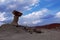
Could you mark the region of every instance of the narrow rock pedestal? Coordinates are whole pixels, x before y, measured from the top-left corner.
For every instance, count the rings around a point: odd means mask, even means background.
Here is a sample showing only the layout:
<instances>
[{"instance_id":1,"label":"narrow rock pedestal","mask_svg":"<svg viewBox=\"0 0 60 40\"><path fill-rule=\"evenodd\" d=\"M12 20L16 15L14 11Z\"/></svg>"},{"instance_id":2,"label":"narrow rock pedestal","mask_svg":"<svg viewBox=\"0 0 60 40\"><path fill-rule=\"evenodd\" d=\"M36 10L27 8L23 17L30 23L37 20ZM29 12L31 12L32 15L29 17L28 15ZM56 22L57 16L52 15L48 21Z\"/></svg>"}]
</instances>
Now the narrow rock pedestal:
<instances>
[{"instance_id":1,"label":"narrow rock pedestal","mask_svg":"<svg viewBox=\"0 0 60 40\"><path fill-rule=\"evenodd\" d=\"M14 25L18 25L18 21L19 17L23 14L22 13L15 10L12 12L14 16L14 18L11 24Z\"/></svg>"}]
</instances>

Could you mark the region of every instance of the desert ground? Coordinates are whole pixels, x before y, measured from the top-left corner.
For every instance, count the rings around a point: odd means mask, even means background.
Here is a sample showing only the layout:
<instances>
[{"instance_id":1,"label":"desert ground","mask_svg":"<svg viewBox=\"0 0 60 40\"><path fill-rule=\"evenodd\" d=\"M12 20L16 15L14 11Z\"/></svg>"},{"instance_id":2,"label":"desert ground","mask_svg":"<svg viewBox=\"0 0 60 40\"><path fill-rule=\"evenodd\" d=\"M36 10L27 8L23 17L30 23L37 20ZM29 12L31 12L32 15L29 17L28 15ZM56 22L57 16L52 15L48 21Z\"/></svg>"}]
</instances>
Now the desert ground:
<instances>
[{"instance_id":1,"label":"desert ground","mask_svg":"<svg viewBox=\"0 0 60 40\"><path fill-rule=\"evenodd\" d=\"M0 34L0 40L60 40L60 30L50 29L51 30L47 29L41 29L42 33L37 33L33 32L31 35L30 33L23 30L22 30L19 32L16 31L15 33L13 29L13 32L12 30L8 31L1 31Z\"/></svg>"}]
</instances>

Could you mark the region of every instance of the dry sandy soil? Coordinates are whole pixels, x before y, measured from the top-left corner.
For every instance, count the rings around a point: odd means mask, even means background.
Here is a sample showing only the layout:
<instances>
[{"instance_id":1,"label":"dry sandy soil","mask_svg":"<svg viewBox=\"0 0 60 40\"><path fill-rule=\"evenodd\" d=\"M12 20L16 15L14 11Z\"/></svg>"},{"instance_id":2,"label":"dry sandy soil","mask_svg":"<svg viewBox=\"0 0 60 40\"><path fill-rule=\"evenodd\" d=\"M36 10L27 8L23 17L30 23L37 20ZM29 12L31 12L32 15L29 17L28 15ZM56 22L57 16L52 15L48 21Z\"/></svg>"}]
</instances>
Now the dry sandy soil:
<instances>
[{"instance_id":1,"label":"dry sandy soil","mask_svg":"<svg viewBox=\"0 0 60 40\"><path fill-rule=\"evenodd\" d=\"M53 29L49 30L50 29L41 29L42 33L37 33L33 32L33 34L30 34L30 33L23 30L21 29L24 29L19 27L15 28L17 27L10 25L6 24L8 25L2 25L2 28L0 28L0 40L60 40L60 30ZM1 29L2 29L2 30L1 31ZM21 31L18 31L19 30Z\"/></svg>"},{"instance_id":2,"label":"dry sandy soil","mask_svg":"<svg viewBox=\"0 0 60 40\"><path fill-rule=\"evenodd\" d=\"M27 32L24 31L22 32L17 33L19 32L0 32L0 40L60 40L60 30L52 30L54 29L51 30L45 29L40 30L44 33L35 33L31 34Z\"/></svg>"}]
</instances>

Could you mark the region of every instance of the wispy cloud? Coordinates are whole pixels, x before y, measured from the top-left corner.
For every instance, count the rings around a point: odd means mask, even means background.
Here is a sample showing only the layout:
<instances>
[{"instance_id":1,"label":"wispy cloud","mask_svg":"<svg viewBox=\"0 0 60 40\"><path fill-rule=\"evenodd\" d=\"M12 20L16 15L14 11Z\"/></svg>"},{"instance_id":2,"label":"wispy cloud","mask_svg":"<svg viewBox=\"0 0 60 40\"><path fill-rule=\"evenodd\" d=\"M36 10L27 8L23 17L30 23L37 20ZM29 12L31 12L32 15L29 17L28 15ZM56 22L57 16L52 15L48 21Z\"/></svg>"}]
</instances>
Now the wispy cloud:
<instances>
[{"instance_id":1,"label":"wispy cloud","mask_svg":"<svg viewBox=\"0 0 60 40\"><path fill-rule=\"evenodd\" d=\"M60 18L60 12L57 12L55 16L56 18Z\"/></svg>"},{"instance_id":2,"label":"wispy cloud","mask_svg":"<svg viewBox=\"0 0 60 40\"><path fill-rule=\"evenodd\" d=\"M47 14L49 10L46 8L43 9L38 11L36 11L31 13L21 17L23 21L24 22L19 21L19 24L22 24L20 23L30 25L32 24L35 25L35 24L40 23L44 20L40 19L43 18L46 14L46 12Z\"/></svg>"},{"instance_id":3,"label":"wispy cloud","mask_svg":"<svg viewBox=\"0 0 60 40\"><path fill-rule=\"evenodd\" d=\"M33 12L22 17L29 18L39 18L43 16L45 15L43 14L46 14L49 10L46 8L42 8L44 9L34 12Z\"/></svg>"},{"instance_id":4,"label":"wispy cloud","mask_svg":"<svg viewBox=\"0 0 60 40\"><path fill-rule=\"evenodd\" d=\"M4 18L5 12L1 13L0 11L0 21L2 21L6 20L5 16Z\"/></svg>"},{"instance_id":5,"label":"wispy cloud","mask_svg":"<svg viewBox=\"0 0 60 40\"><path fill-rule=\"evenodd\" d=\"M30 1L24 0L0 0L0 6L2 6L3 7L2 10L5 6L5 8L7 11L16 9L17 10L24 10L22 11L27 10L33 9L32 8L32 6L36 6L39 2L39 0L28 0Z\"/></svg>"}]
</instances>

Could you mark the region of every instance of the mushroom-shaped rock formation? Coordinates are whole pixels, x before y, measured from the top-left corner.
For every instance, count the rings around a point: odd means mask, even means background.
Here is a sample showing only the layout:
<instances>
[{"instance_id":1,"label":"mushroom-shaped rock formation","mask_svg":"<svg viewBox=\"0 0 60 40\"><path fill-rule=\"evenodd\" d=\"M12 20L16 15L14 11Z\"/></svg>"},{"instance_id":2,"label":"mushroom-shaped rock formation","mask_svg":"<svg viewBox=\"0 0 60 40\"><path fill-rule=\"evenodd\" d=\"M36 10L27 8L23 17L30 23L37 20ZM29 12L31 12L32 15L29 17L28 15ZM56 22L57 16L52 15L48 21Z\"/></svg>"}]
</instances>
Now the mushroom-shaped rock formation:
<instances>
[{"instance_id":1,"label":"mushroom-shaped rock formation","mask_svg":"<svg viewBox=\"0 0 60 40\"><path fill-rule=\"evenodd\" d=\"M9 31L13 32L18 31L23 31L23 28L21 27L16 27L18 24L18 19L22 14L22 13L15 10L11 13L14 15L14 18L11 24L3 24L0 28L0 32L3 31L4 32L5 31Z\"/></svg>"},{"instance_id":2,"label":"mushroom-shaped rock formation","mask_svg":"<svg viewBox=\"0 0 60 40\"><path fill-rule=\"evenodd\" d=\"M15 10L11 13L14 15L14 18L12 22L12 25L18 25L18 20L21 15L22 17L22 13Z\"/></svg>"}]
</instances>

